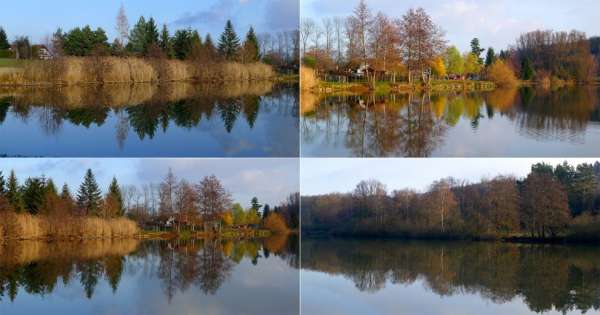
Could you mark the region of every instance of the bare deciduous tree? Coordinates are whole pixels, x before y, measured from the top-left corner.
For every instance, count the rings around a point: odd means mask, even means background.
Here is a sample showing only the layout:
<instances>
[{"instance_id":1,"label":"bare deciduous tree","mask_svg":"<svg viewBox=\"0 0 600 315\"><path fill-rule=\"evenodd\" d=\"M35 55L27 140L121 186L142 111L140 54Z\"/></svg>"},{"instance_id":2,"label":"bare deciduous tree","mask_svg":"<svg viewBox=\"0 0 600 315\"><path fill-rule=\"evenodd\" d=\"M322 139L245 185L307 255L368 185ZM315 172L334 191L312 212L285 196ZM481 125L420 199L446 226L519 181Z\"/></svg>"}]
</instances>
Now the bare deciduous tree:
<instances>
[{"instance_id":1,"label":"bare deciduous tree","mask_svg":"<svg viewBox=\"0 0 600 315\"><path fill-rule=\"evenodd\" d=\"M419 8L415 10L411 9L403 16L401 20L397 21L398 35L401 40L401 54L409 73L409 82L412 82L412 77L413 71L419 71L424 82L430 83L430 63L434 58L442 53L445 47L445 41L443 38L444 32L436 25L432 21L423 8Z\"/></svg>"},{"instance_id":2,"label":"bare deciduous tree","mask_svg":"<svg viewBox=\"0 0 600 315\"><path fill-rule=\"evenodd\" d=\"M302 43L302 56L306 55L307 49L307 45L310 38L312 38L314 33L317 26L313 19L308 18L304 18L301 23L300 28L300 36Z\"/></svg>"},{"instance_id":3,"label":"bare deciduous tree","mask_svg":"<svg viewBox=\"0 0 600 315\"><path fill-rule=\"evenodd\" d=\"M125 45L129 35L129 26L128 19L126 15L125 9L123 4L121 4L116 20L116 29L119 35L120 40L120 44L124 46Z\"/></svg>"}]
</instances>

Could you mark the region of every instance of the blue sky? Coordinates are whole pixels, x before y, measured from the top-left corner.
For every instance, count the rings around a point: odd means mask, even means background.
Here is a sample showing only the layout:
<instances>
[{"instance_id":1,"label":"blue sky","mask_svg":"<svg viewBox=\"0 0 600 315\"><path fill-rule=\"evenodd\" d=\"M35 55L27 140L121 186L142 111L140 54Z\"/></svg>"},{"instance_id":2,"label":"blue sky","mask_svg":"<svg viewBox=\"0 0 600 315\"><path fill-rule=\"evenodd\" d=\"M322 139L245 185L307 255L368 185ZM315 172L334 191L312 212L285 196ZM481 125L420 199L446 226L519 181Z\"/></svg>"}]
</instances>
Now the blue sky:
<instances>
[{"instance_id":1,"label":"blue sky","mask_svg":"<svg viewBox=\"0 0 600 315\"><path fill-rule=\"evenodd\" d=\"M108 33L110 40L116 36L115 26L117 13L122 2L125 6L130 26L133 26L141 15L153 17L160 24L165 23L172 29L192 27L199 30L202 35L208 32L215 38L221 33L227 19L231 19L240 37L253 25L258 33L290 30L298 27L298 0L171 0L167 1L149 0L58 0L51 1L43 0L20 0L18 1L4 1L0 15L0 24L7 32L11 40L20 35L29 35L35 42L40 41L60 27L67 29L88 24L93 27L101 27Z\"/></svg>"},{"instance_id":2,"label":"blue sky","mask_svg":"<svg viewBox=\"0 0 600 315\"><path fill-rule=\"evenodd\" d=\"M570 164L592 163L599 159L567 159L527 158L437 158L415 159L411 158L389 159L301 159L301 195L311 195L335 192L351 192L359 181L367 179L376 179L387 185L388 191L406 188L410 188L423 191L435 180L451 176L460 179L464 179L470 182L478 181L483 178L489 178L499 175L513 175L519 177L525 176L529 172L531 165L540 162L544 162L555 165L567 160Z\"/></svg>"},{"instance_id":3,"label":"blue sky","mask_svg":"<svg viewBox=\"0 0 600 315\"><path fill-rule=\"evenodd\" d=\"M509 44L513 44L520 33L538 29L549 29L569 31L575 29L586 32L588 36L595 35L600 35L598 20L600 16L600 1L596 0L491 0L367 0L367 4L371 7L374 12L380 11L385 12L388 16L400 18L410 8L423 7L430 15L435 23L442 27L446 32L446 39L452 44L464 51L469 49L469 42L474 37L478 37L483 47L492 46L497 50L506 48ZM313 18L320 21L322 17L344 16L350 15L359 0L301 0L301 16Z\"/></svg>"},{"instance_id":4,"label":"blue sky","mask_svg":"<svg viewBox=\"0 0 600 315\"><path fill-rule=\"evenodd\" d=\"M260 202L277 205L291 193L299 191L298 159L135 159L120 158L116 159L54 159L38 158L32 159L22 158L12 159L1 159L0 167L5 179L13 168L21 184L26 178L44 175L53 179L59 188L66 182L74 194L82 181L87 169L92 169L101 188L105 191L114 175L121 185L136 185L140 189L142 184L159 183L171 168L175 176L195 183L200 181L203 177L213 174L219 178L224 186L232 195L234 199L245 206L249 206L251 198L256 195Z\"/></svg>"}]
</instances>

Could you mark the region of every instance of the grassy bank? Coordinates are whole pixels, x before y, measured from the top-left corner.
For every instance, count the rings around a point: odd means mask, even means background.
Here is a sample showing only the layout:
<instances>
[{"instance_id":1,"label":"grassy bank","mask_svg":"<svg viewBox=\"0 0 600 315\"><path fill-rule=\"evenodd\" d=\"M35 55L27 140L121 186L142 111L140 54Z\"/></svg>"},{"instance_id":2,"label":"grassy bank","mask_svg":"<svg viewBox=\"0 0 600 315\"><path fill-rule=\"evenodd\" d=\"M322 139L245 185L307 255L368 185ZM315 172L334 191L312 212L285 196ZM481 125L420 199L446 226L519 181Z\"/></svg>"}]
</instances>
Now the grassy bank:
<instances>
[{"instance_id":1,"label":"grassy bank","mask_svg":"<svg viewBox=\"0 0 600 315\"><path fill-rule=\"evenodd\" d=\"M344 83L336 82L329 82L319 81L317 85L312 88L315 92L324 94L344 92L361 93L373 92L376 94L385 94L393 92L433 91L438 92L473 91L493 91L496 87L495 83L488 81L452 80L437 80L428 85L417 83L410 84L406 83L377 82L372 86L365 82L348 82Z\"/></svg>"},{"instance_id":2,"label":"grassy bank","mask_svg":"<svg viewBox=\"0 0 600 315\"><path fill-rule=\"evenodd\" d=\"M417 82L410 84L407 82L393 83L385 81L378 81L373 85L366 82L333 82L323 81L318 78L314 70L306 67L301 67L301 89L304 91L310 91L314 93L325 94L345 92L356 93L366 93L373 92L377 94L385 94L394 92L433 91L441 92L448 91L448 92L459 91L493 91L497 85L490 81L452 80L434 80L428 85Z\"/></svg>"},{"instance_id":3,"label":"grassy bank","mask_svg":"<svg viewBox=\"0 0 600 315\"><path fill-rule=\"evenodd\" d=\"M128 238L132 238L139 234L139 230L135 222L125 218L109 219L105 219L89 217L53 217L38 215L6 213L0 214L0 240L76 240L99 239Z\"/></svg>"},{"instance_id":4,"label":"grassy bank","mask_svg":"<svg viewBox=\"0 0 600 315\"><path fill-rule=\"evenodd\" d=\"M35 60L25 61L21 67L10 67L0 72L0 85L14 86L33 85L64 85L87 84L137 83L160 82L178 82L182 81L203 82L226 82L268 80L276 78L276 74L271 66L260 63L250 63L246 64L229 62L201 65L186 61L161 59L104 57L68 57L54 60Z\"/></svg>"},{"instance_id":5,"label":"grassy bank","mask_svg":"<svg viewBox=\"0 0 600 315\"><path fill-rule=\"evenodd\" d=\"M269 230L263 229L242 229L238 230L230 229L224 229L219 233L193 232L188 230L182 231L141 231L139 237L143 239L192 239L213 238L236 239L244 239L268 237L277 234Z\"/></svg>"},{"instance_id":6,"label":"grassy bank","mask_svg":"<svg viewBox=\"0 0 600 315\"><path fill-rule=\"evenodd\" d=\"M19 68L23 67L24 63L25 63L24 60L22 60L11 58L0 58L0 70L2 70L2 68Z\"/></svg>"}]
</instances>

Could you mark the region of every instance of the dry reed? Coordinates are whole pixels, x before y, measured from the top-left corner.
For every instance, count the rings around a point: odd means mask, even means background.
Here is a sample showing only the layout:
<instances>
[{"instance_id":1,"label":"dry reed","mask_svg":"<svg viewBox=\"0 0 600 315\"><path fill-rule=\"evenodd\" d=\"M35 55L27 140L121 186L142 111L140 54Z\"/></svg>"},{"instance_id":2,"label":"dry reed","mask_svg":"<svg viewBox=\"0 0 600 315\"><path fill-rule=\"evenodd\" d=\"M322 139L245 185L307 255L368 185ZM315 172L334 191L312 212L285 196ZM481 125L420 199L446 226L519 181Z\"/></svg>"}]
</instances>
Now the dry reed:
<instances>
[{"instance_id":1,"label":"dry reed","mask_svg":"<svg viewBox=\"0 0 600 315\"><path fill-rule=\"evenodd\" d=\"M39 215L4 213L1 218L0 226L2 226L3 236L4 240L36 240L47 239L52 240L75 239L100 239L123 238L135 237L139 233L139 229L134 221L125 218L107 219L88 217L64 217L58 218Z\"/></svg>"},{"instance_id":2,"label":"dry reed","mask_svg":"<svg viewBox=\"0 0 600 315\"><path fill-rule=\"evenodd\" d=\"M189 81L208 82L221 82L266 80L274 78L276 74L271 66L260 63L253 63L245 64L228 62L224 63L215 63L208 65L194 63L189 61L143 58L95 57L67 57L59 59L27 61L23 70L7 71L0 72L0 85L60 85L93 84L134 83Z\"/></svg>"},{"instance_id":3,"label":"dry reed","mask_svg":"<svg viewBox=\"0 0 600 315\"><path fill-rule=\"evenodd\" d=\"M310 90L317 86L318 82L316 75L314 70L306 67L301 67L300 72L300 86L302 90Z\"/></svg>"}]
</instances>

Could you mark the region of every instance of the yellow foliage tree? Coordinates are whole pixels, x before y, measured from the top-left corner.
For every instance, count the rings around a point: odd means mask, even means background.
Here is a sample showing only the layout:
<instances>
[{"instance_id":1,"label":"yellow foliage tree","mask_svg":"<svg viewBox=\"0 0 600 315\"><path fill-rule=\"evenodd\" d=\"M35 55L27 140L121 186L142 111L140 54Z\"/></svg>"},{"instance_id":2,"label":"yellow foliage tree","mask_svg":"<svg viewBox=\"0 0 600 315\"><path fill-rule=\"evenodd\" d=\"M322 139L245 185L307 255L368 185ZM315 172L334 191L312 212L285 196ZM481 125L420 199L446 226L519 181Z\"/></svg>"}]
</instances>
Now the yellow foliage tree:
<instances>
[{"instance_id":1,"label":"yellow foliage tree","mask_svg":"<svg viewBox=\"0 0 600 315\"><path fill-rule=\"evenodd\" d=\"M465 60L464 64L465 72L465 73L470 74L478 74L482 71L482 66L479 62L478 57L476 56L472 53L467 53L464 58Z\"/></svg>"},{"instance_id":2,"label":"yellow foliage tree","mask_svg":"<svg viewBox=\"0 0 600 315\"><path fill-rule=\"evenodd\" d=\"M273 232L273 233L280 234L288 233L289 229L286 224L282 217L277 213L272 213L266 218L265 218L263 223L265 228Z\"/></svg>"},{"instance_id":3,"label":"yellow foliage tree","mask_svg":"<svg viewBox=\"0 0 600 315\"><path fill-rule=\"evenodd\" d=\"M493 65L489 67L487 74L488 79L495 83L499 86L508 87L515 87L518 83L517 79L513 70L501 60L496 60Z\"/></svg>"},{"instance_id":4,"label":"yellow foliage tree","mask_svg":"<svg viewBox=\"0 0 600 315\"><path fill-rule=\"evenodd\" d=\"M229 226L233 225L233 216L231 212L225 212L222 216L222 221L225 226Z\"/></svg>"},{"instance_id":5,"label":"yellow foliage tree","mask_svg":"<svg viewBox=\"0 0 600 315\"><path fill-rule=\"evenodd\" d=\"M445 77L447 73L446 71L446 67L444 61L441 57L437 57L432 61L431 62L431 66L433 74L437 76L438 78L443 77Z\"/></svg>"}]
</instances>

